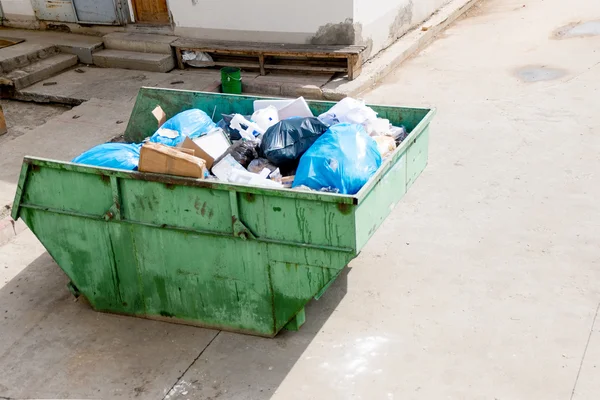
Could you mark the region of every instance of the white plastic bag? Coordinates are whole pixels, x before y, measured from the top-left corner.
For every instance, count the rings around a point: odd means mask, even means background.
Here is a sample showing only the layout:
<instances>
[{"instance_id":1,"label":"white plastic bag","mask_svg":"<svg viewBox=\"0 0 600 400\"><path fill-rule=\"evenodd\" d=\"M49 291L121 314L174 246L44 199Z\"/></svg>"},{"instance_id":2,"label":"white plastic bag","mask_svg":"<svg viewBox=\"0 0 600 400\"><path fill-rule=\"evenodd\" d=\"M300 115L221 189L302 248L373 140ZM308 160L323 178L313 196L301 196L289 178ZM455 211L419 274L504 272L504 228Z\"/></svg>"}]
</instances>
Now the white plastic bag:
<instances>
[{"instance_id":1,"label":"white plastic bag","mask_svg":"<svg viewBox=\"0 0 600 400\"><path fill-rule=\"evenodd\" d=\"M391 131L393 127L388 119L377 118L374 120L369 120L366 125L365 128L367 132L370 136L391 135Z\"/></svg>"},{"instance_id":2,"label":"white plastic bag","mask_svg":"<svg viewBox=\"0 0 600 400\"><path fill-rule=\"evenodd\" d=\"M373 137L377 144L378 149L382 157L385 157L392 153L396 148L396 143L394 139L390 136L381 135L383 136L379 136Z\"/></svg>"},{"instance_id":3,"label":"white plastic bag","mask_svg":"<svg viewBox=\"0 0 600 400\"><path fill-rule=\"evenodd\" d=\"M214 61L210 55L206 53L198 51L182 51L182 60L187 64L194 67L205 67L214 65Z\"/></svg>"},{"instance_id":4,"label":"white plastic bag","mask_svg":"<svg viewBox=\"0 0 600 400\"><path fill-rule=\"evenodd\" d=\"M364 101L348 97L346 97L340 101L329 110L318 117L322 122L329 126L345 122L363 124L369 119L377 119L377 114L373 110L365 105Z\"/></svg>"}]
</instances>

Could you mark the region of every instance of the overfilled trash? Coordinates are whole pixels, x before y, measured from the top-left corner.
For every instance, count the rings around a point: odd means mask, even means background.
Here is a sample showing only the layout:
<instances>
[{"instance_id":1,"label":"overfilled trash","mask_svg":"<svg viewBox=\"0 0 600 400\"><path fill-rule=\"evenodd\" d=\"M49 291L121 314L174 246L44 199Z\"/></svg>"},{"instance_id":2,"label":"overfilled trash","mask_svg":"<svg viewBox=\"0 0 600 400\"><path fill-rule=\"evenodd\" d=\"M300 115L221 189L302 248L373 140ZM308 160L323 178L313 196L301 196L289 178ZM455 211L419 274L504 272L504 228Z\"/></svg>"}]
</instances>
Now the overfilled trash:
<instances>
[{"instance_id":1,"label":"overfilled trash","mask_svg":"<svg viewBox=\"0 0 600 400\"><path fill-rule=\"evenodd\" d=\"M359 100L347 97L339 102L329 110L318 117L322 122L329 126L341 123L361 124L365 129L366 133L371 136L390 135L393 127L388 119L379 118L376 112L371 108L365 105L364 101Z\"/></svg>"},{"instance_id":2,"label":"overfilled trash","mask_svg":"<svg viewBox=\"0 0 600 400\"><path fill-rule=\"evenodd\" d=\"M343 194L356 194L376 171L380 167L382 160L377 144L365 131L362 125L344 123L331 126L301 158L296 174L293 187L306 186L315 190L330 189L337 190Z\"/></svg>"},{"instance_id":3,"label":"overfilled trash","mask_svg":"<svg viewBox=\"0 0 600 400\"><path fill-rule=\"evenodd\" d=\"M108 143L94 147L73 160L77 163L145 172L161 173L203 179L214 179L225 182L274 188L292 188L296 190L316 190L329 193L356 194L379 168L383 158L390 156L409 134L404 126L392 126L389 120L378 117L377 113L360 100L346 98L318 117L314 117L307 102L302 97L294 100L255 100L253 115L221 114L223 119L216 125L210 116L200 109L192 109L182 112L167 120L166 114L159 105L152 112L158 122L159 129L143 144Z\"/></svg>"},{"instance_id":4,"label":"overfilled trash","mask_svg":"<svg viewBox=\"0 0 600 400\"><path fill-rule=\"evenodd\" d=\"M273 126L263 135L260 147L261 153L270 161L278 167L289 167L298 163L297 161L327 129L327 126L314 117L306 118L292 118L281 121Z\"/></svg>"},{"instance_id":5,"label":"overfilled trash","mask_svg":"<svg viewBox=\"0 0 600 400\"><path fill-rule=\"evenodd\" d=\"M184 141L185 137L196 138L216 128L216 124L212 120L204 111L197 109L191 109L186 111L181 112L165 122L150 138L151 142L163 144L174 147Z\"/></svg>"},{"instance_id":6,"label":"overfilled trash","mask_svg":"<svg viewBox=\"0 0 600 400\"><path fill-rule=\"evenodd\" d=\"M93 147L72 160L71 162L81 164L110 168L129 170L137 170L139 162L141 145L137 144L115 143L106 143Z\"/></svg>"}]
</instances>

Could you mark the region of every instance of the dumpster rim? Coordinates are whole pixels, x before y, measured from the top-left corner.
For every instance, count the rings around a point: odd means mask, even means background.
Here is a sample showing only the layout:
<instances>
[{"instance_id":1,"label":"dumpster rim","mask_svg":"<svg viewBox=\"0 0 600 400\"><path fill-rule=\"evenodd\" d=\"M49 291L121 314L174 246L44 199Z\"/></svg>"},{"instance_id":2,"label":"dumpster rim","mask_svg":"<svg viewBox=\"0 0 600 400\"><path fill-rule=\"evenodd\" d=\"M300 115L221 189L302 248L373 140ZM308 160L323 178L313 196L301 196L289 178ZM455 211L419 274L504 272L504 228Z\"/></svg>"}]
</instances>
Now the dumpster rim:
<instances>
[{"instance_id":1,"label":"dumpster rim","mask_svg":"<svg viewBox=\"0 0 600 400\"><path fill-rule=\"evenodd\" d=\"M354 196L323 192L312 192L287 189L280 189L228 183L203 179L198 179L162 174L158 174L94 166L32 156L25 156L23 160L22 172L16 194L14 204L19 205L26 183L25 178L29 175L25 170L32 166L44 167L101 176L121 178L161 183L168 185L176 185L197 187L215 190L222 190L288 198L333 203L354 205L358 204L358 199Z\"/></svg>"}]
</instances>

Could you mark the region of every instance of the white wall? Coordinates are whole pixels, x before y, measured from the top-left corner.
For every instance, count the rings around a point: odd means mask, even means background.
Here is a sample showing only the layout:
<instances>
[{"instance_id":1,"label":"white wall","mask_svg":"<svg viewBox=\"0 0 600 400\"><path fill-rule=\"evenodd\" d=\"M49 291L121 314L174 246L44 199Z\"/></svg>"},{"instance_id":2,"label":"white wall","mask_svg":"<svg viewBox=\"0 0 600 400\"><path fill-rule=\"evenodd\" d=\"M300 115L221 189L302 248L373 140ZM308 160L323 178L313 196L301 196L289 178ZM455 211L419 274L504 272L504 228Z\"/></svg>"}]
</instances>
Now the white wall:
<instances>
[{"instance_id":1,"label":"white wall","mask_svg":"<svg viewBox=\"0 0 600 400\"><path fill-rule=\"evenodd\" d=\"M305 43L323 26L329 23L340 23L353 17L353 0L215 0L169 0L169 6L176 28L176 33L187 34L191 36L215 39L246 40ZM267 36L263 33L272 33ZM273 35L274 31L279 34Z\"/></svg>"},{"instance_id":2,"label":"white wall","mask_svg":"<svg viewBox=\"0 0 600 400\"><path fill-rule=\"evenodd\" d=\"M34 11L30 0L1 0L0 2L2 5L3 13L6 15L19 15L33 17L34 15Z\"/></svg>"},{"instance_id":3,"label":"white wall","mask_svg":"<svg viewBox=\"0 0 600 400\"><path fill-rule=\"evenodd\" d=\"M0 0L3 12L3 24L9 26L21 28L25 28L34 29L38 27L33 8L30 0Z\"/></svg>"},{"instance_id":4,"label":"white wall","mask_svg":"<svg viewBox=\"0 0 600 400\"><path fill-rule=\"evenodd\" d=\"M323 43L351 35L356 38L355 44L371 45L371 56L388 46L410 29L422 22L449 0L256 0L168 0L175 26L175 34L210 39L299 43L309 43L318 32L323 34ZM355 34L347 33L353 29Z\"/></svg>"},{"instance_id":5,"label":"white wall","mask_svg":"<svg viewBox=\"0 0 600 400\"><path fill-rule=\"evenodd\" d=\"M396 39L413 27L424 21L432 14L444 4L449 2L449 0L354 0L354 22L364 44L372 44L372 49L371 54L373 55L379 51L393 43Z\"/></svg>"}]
</instances>

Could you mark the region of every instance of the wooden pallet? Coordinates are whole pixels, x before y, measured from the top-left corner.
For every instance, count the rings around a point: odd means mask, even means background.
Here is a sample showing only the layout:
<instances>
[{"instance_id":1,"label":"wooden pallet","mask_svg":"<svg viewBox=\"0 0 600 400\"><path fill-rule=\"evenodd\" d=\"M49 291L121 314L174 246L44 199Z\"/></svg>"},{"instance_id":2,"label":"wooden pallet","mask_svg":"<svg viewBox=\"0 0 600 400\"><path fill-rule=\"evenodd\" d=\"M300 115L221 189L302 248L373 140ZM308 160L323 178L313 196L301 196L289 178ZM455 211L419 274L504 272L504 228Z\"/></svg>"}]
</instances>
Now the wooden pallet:
<instances>
[{"instance_id":1,"label":"wooden pallet","mask_svg":"<svg viewBox=\"0 0 600 400\"><path fill-rule=\"evenodd\" d=\"M213 58L214 62L197 62L197 65L216 66L224 67L229 66L260 70L261 75L265 75L266 71L277 70L330 73L335 72L344 72L348 74L348 79L353 80L360 74L363 62L362 54L367 46L327 46L287 44L209 41L181 38L171 44L175 49L179 68L184 70L185 66L182 56L182 51L199 51L207 53Z\"/></svg>"}]
</instances>

